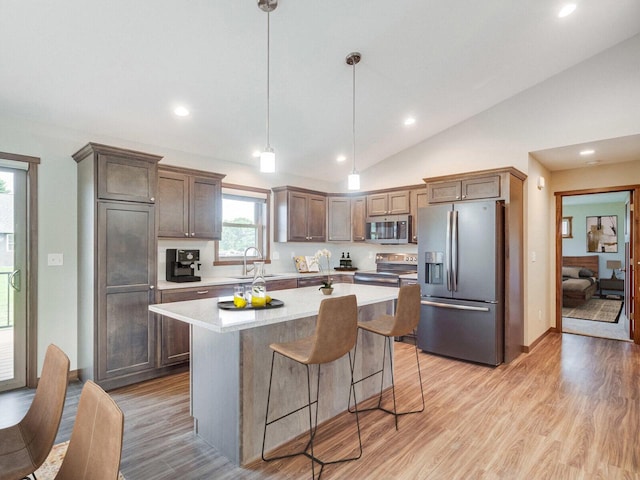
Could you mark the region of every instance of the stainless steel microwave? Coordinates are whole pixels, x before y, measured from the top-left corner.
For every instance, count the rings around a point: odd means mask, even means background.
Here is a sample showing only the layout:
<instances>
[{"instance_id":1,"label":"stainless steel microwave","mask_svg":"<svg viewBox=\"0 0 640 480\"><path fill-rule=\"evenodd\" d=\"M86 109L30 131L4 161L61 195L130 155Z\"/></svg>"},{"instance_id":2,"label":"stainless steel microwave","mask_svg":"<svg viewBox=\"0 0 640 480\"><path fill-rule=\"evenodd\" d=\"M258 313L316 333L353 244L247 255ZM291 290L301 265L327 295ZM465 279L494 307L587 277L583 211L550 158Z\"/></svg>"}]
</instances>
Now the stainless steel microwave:
<instances>
[{"instance_id":1,"label":"stainless steel microwave","mask_svg":"<svg viewBox=\"0 0 640 480\"><path fill-rule=\"evenodd\" d=\"M411 224L411 215L393 215L391 216L368 217L366 220L366 227L365 238L367 242L382 244L402 244L409 243Z\"/></svg>"}]
</instances>

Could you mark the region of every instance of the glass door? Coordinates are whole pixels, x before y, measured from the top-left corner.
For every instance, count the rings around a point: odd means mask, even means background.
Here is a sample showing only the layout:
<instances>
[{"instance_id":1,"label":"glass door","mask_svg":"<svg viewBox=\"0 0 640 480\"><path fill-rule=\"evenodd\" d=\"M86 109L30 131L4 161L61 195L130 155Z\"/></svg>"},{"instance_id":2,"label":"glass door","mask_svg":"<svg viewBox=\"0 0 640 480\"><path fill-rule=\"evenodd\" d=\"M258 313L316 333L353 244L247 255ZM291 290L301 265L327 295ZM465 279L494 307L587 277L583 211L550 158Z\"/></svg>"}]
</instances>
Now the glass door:
<instances>
[{"instance_id":1,"label":"glass door","mask_svg":"<svg viewBox=\"0 0 640 480\"><path fill-rule=\"evenodd\" d=\"M26 171L0 166L0 391L23 387L26 383L26 291L27 213L26 183L27 179Z\"/></svg>"}]
</instances>

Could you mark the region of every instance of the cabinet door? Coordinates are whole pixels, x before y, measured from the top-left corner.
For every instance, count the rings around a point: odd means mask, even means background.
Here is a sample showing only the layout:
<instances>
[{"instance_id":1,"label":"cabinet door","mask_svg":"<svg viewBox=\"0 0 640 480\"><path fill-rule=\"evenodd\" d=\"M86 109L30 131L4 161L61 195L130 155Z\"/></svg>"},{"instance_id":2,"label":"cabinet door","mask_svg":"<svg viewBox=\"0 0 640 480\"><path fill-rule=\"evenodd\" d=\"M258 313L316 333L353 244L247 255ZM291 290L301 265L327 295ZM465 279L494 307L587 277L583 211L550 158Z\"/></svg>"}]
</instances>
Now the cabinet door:
<instances>
[{"instance_id":1,"label":"cabinet door","mask_svg":"<svg viewBox=\"0 0 640 480\"><path fill-rule=\"evenodd\" d=\"M155 324L153 315L148 311L148 306L154 299L154 287L156 275L155 210L153 205L100 202L98 208L98 278L97 295L98 299L97 342L98 380L107 380L155 368Z\"/></svg>"},{"instance_id":2,"label":"cabinet door","mask_svg":"<svg viewBox=\"0 0 640 480\"><path fill-rule=\"evenodd\" d=\"M500 176L498 175L462 180L461 185L462 200L468 200L490 198L500 197Z\"/></svg>"},{"instance_id":3,"label":"cabinet door","mask_svg":"<svg viewBox=\"0 0 640 480\"><path fill-rule=\"evenodd\" d=\"M410 210L410 195L409 191L402 191L390 192L388 194L388 214L409 214Z\"/></svg>"},{"instance_id":4,"label":"cabinet door","mask_svg":"<svg viewBox=\"0 0 640 480\"><path fill-rule=\"evenodd\" d=\"M198 238L214 240L219 240L221 237L222 206L221 181L217 179L205 177L192 177L190 188L190 210L189 233L190 238Z\"/></svg>"},{"instance_id":5,"label":"cabinet door","mask_svg":"<svg viewBox=\"0 0 640 480\"><path fill-rule=\"evenodd\" d=\"M158 196L156 204L157 208L158 224L158 237L179 238L189 236L189 176L172 172L165 172L160 170L158 174Z\"/></svg>"},{"instance_id":6,"label":"cabinet door","mask_svg":"<svg viewBox=\"0 0 640 480\"><path fill-rule=\"evenodd\" d=\"M160 330L159 337L159 347L160 351L159 360L160 366L167 366L187 362L190 357L190 327L187 323L159 315L159 326ZM214 286L216 287L205 287L194 289L177 289L169 291L162 291L160 297L160 302L163 303L192 300L228 295L232 291L232 287Z\"/></svg>"},{"instance_id":7,"label":"cabinet door","mask_svg":"<svg viewBox=\"0 0 640 480\"><path fill-rule=\"evenodd\" d=\"M303 242L308 241L307 219L308 211L308 195L303 193L295 192L288 192L288 241L296 241Z\"/></svg>"},{"instance_id":8,"label":"cabinet door","mask_svg":"<svg viewBox=\"0 0 640 480\"><path fill-rule=\"evenodd\" d=\"M326 201L326 197L317 195L308 195L307 229L309 241L320 242L326 241L326 224L327 220Z\"/></svg>"},{"instance_id":9,"label":"cabinet door","mask_svg":"<svg viewBox=\"0 0 640 480\"><path fill-rule=\"evenodd\" d=\"M349 198L345 197L330 197L328 200L328 241L351 241L351 202Z\"/></svg>"},{"instance_id":10,"label":"cabinet door","mask_svg":"<svg viewBox=\"0 0 640 480\"><path fill-rule=\"evenodd\" d=\"M461 199L461 183L458 179L457 181L452 181L432 183L427 184L428 199L429 203L441 203L457 201Z\"/></svg>"},{"instance_id":11,"label":"cabinet door","mask_svg":"<svg viewBox=\"0 0 640 480\"><path fill-rule=\"evenodd\" d=\"M412 227L411 230L411 243L417 243L418 239L418 209L424 207L428 206L428 195L426 185L424 188L417 190L412 190L410 197L410 210Z\"/></svg>"},{"instance_id":12,"label":"cabinet door","mask_svg":"<svg viewBox=\"0 0 640 480\"><path fill-rule=\"evenodd\" d=\"M97 179L98 198L108 200L119 200L144 203L154 203L156 194L157 163L148 161L132 159L123 156L119 156L103 154L98 154Z\"/></svg>"},{"instance_id":13,"label":"cabinet door","mask_svg":"<svg viewBox=\"0 0 640 480\"><path fill-rule=\"evenodd\" d=\"M290 278L292 279L268 280L266 283L266 287L268 292L273 291L297 288L298 282L296 278Z\"/></svg>"},{"instance_id":14,"label":"cabinet door","mask_svg":"<svg viewBox=\"0 0 640 480\"><path fill-rule=\"evenodd\" d=\"M352 230L352 241L356 242L356 241L360 242L365 241L366 219L366 197L355 197L351 198L351 214L352 222L351 226Z\"/></svg>"},{"instance_id":15,"label":"cabinet door","mask_svg":"<svg viewBox=\"0 0 640 480\"><path fill-rule=\"evenodd\" d=\"M383 215L387 215L388 205L388 197L386 193L380 194L372 194L367 196L367 214L370 216Z\"/></svg>"}]
</instances>

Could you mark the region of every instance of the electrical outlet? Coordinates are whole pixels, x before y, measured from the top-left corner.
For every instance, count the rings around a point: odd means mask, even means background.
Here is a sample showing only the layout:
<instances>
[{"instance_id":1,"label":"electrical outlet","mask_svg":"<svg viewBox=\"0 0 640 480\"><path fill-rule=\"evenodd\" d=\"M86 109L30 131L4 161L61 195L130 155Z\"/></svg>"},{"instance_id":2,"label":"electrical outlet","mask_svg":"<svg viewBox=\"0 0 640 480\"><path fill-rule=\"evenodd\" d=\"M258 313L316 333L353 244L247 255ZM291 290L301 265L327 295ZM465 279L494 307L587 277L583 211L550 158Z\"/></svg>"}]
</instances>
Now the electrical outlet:
<instances>
[{"instance_id":1,"label":"electrical outlet","mask_svg":"<svg viewBox=\"0 0 640 480\"><path fill-rule=\"evenodd\" d=\"M63 264L63 254L61 253L49 253L48 256L48 266L62 266Z\"/></svg>"}]
</instances>

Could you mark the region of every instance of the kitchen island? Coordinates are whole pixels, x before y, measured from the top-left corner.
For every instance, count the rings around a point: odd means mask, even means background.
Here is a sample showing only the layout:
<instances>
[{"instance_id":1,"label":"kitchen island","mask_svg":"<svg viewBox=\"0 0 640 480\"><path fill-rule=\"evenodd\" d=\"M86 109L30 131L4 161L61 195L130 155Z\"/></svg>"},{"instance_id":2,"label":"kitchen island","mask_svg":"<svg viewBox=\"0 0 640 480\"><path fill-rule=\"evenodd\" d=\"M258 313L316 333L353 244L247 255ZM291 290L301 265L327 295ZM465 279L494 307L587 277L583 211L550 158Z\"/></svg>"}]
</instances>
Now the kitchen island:
<instances>
[{"instance_id":1,"label":"kitchen island","mask_svg":"<svg viewBox=\"0 0 640 480\"><path fill-rule=\"evenodd\" d=\"M190 369L191 405L195 432L237 465L244 465L260 457L271 359L270 343L290 341L311 335L315 328L315 324L321 301L326 298L315 286L274 292L273 297L284 302L281 308L259 309L223 310L218 307L218 301L228 300L232 297L213 298L149 306L150 311L191 324L191 365ZM350 378L348 362L343 359L322 367L322 394L319 404L319 422L329 419L346 410ZM304 404L306 400L306 370L279 357L274 367L279 372L271 400L279 410L272 412L273 418ZM359 320L367 321L381 314L392 314L398 288L347 284L335 284L333 296L356 294ZM384 338L359 332L356 361L354 367L356 379L378 369ZM288 421L276 423L269 431L270 442L266 449L271 449L308 430L308 416L303 410ZM379 384L376 380L358 384L356 392L359 401L378 393Z\"/></svg>"}]
</instances>

